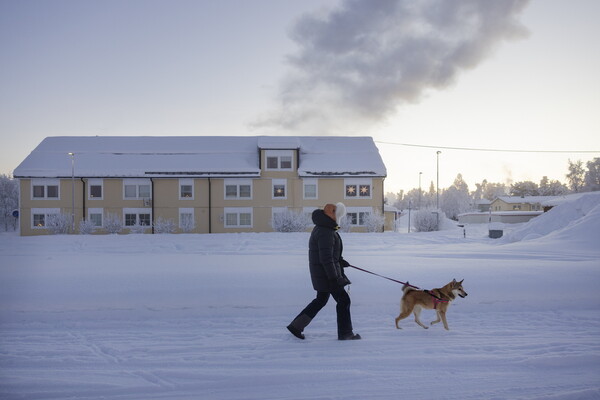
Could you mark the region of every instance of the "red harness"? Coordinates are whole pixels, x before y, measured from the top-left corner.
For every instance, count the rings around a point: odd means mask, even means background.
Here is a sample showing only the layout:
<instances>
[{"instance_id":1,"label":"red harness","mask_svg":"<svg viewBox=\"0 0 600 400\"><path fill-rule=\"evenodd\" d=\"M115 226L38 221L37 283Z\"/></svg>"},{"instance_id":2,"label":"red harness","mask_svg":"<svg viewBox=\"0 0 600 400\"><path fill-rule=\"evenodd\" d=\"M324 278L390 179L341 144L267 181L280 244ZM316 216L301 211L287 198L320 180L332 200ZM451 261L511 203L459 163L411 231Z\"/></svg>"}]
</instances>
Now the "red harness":
<instances>
[{"instance_id":1,"label":"red harness","mask_svg":"<svg viewBox=\"0 0 600 400\"><path fill-rule=\"evenodd\" d=\"M440 303L447 303L450 301L441 298L437 296L430 291L428 290L424 290L424 292L428 294L432 297L433 303L433 309L437 309L437 305Z\"/></svg>"}]
</instances>

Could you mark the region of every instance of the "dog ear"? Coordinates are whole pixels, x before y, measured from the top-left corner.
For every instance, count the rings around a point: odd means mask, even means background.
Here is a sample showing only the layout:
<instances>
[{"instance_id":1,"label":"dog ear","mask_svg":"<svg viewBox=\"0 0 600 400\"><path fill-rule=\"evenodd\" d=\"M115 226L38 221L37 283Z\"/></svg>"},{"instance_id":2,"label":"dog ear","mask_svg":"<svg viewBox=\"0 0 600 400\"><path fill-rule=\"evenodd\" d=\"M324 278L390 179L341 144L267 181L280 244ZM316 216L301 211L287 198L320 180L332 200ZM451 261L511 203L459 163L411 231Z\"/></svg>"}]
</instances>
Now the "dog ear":
<instances>
[{"instance_id":1,"label":"dog ear","mask_svg":"<svg viewBox=\"0 0 600 400\"><path fill-rule=\"evenodd\" d=\"M464 279L459 282L458 283L462 285L462 284L464 280Z\"/></svg>"},{"instance_id":2,"label":"dog ear","mask_svg":"<svg viewBox=\"0 0 600 400\"><path fill-rule=\"evenodd\" d=\"M452 283L454 283L452 284L456 283L456 279L453 279Z\"/></svg>"}]
</instances>

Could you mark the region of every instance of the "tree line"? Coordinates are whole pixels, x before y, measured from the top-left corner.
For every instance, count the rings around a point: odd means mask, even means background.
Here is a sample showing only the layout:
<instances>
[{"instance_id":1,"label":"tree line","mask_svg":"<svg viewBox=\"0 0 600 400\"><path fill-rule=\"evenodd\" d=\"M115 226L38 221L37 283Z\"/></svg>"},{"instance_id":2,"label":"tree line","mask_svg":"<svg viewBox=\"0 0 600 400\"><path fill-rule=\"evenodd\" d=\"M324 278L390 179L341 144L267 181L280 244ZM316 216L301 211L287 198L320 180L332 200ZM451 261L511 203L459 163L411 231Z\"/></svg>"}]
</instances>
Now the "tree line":
<instances>
[{"instance_id":1,"label":"tree line","mask_svg":"<svg viewBox=\"0 0 600 400\"><path fill-rule=\"evenodd\" d=\"M475 190L470 190L468 185L464 180L460 172L450 187L444 189L440 188L439 196L433 181L427 190L422 190L418 188L412 189L406 192L402 191L396 193L388 192L385 196L385 202L401 210L412 209L434 209L439 208L448 218L457 220L459 214L470 211L475 210L477 202L484 199L491 201L500 196L558 196L572 193L598 191L600 190L600 158L597 157L585 164L582 160L568 161L568 170L565 176L566 184L556 180L550 180L546 175L538 183L531 181L525 181L506 184L489 182L485 179L480 183L475 183Z\"/></svg>"}]
</instances>

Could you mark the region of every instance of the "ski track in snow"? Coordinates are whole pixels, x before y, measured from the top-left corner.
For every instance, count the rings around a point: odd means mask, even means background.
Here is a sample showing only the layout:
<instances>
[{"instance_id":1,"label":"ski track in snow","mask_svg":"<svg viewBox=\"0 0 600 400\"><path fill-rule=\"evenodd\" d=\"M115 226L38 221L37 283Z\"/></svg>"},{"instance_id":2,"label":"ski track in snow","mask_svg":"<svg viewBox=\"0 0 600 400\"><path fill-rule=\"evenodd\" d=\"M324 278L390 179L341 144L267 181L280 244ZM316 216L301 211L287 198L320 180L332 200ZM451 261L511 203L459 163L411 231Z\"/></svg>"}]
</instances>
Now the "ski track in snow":
<instances>
[{"instance_id":1,"label":"ski track in snow","mask_svg":"<svg viewBox=\"0 0 600 400\"><path fill-rule=\"evenodd\" d=\"M469 297L455 300L448 313L450 332L438 324L425 331L410 317L400 322L401 330L394 329L394 319L398 312L402 286L356 270L350 270L353 324L363 341L337 342L335 330L335 304L332 299L306 330L305 342L292 337L284 327L313 297L305 256L308 234L143 235L117 236L56 236L29 238L1 235L0 246L0 399L397 399L478 399L569 400L600 399L600 262L600 251L567 243L543 238L513 244L486 239L484 229L470 226L466 240L459 229L426 234L343 234L345 257L358 266L426 288L440 287L453 278L463 279ZM427 323L435 318L434 311L424 310L420 319ZM586 234L599 236L596 224Z\"/></svg>"}]
</instances>

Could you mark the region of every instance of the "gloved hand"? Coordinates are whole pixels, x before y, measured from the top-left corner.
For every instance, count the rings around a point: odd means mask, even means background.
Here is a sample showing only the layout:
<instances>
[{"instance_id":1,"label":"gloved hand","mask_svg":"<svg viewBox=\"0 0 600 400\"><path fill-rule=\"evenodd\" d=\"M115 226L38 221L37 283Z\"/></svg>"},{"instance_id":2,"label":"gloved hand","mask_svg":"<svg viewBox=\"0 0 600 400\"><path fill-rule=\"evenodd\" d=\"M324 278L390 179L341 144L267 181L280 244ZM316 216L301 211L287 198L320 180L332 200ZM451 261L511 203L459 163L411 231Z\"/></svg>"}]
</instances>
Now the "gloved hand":
<instances>
[{"instance_id":1,"label":"gloved hand","mask_svg":"<svg viewBox=\"0 0 600 400\"><path fill-rule=\"evenodd\" d=\"M339 261L340 265L342 268L346 268L346 267L350 266L350 263L344 259L342 257Z\"/></svg>"}]
</instances>

